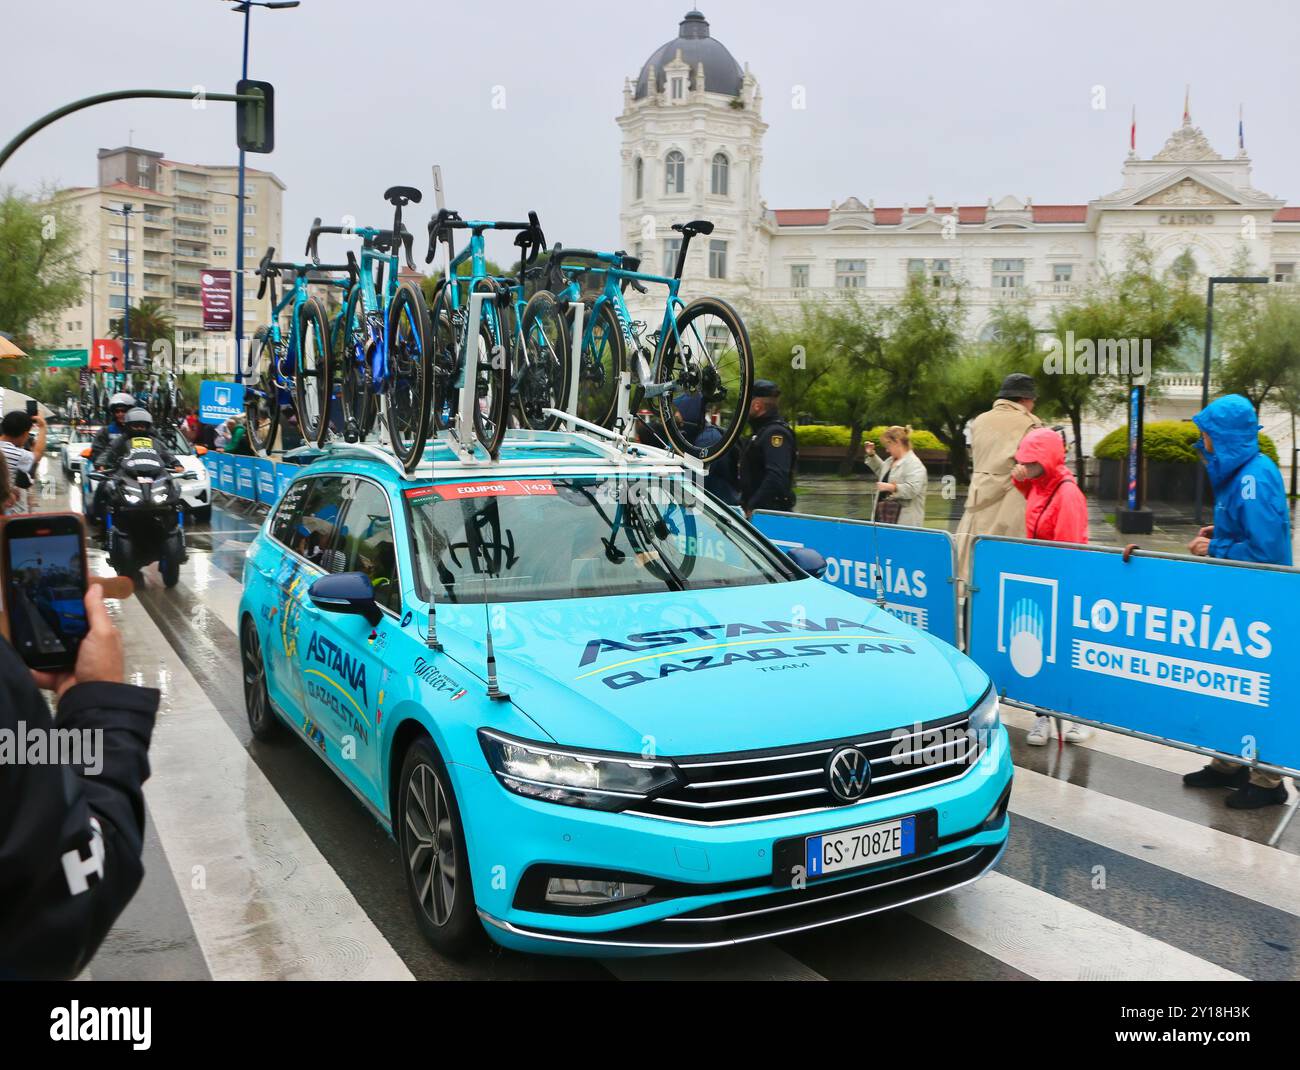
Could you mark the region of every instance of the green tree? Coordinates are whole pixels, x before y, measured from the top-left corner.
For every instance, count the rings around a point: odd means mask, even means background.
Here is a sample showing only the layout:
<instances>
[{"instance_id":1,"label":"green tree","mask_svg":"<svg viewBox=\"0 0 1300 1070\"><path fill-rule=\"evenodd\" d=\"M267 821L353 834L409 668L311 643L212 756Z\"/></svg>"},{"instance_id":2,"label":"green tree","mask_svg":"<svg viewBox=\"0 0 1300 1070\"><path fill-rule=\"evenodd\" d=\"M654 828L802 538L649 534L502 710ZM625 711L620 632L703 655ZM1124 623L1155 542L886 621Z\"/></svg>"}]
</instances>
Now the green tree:
<instances>
[{"instance_id":1,"label":"green tree","mask_svg":"<svg viewBox=\"0 0 1300 1070\"><path fill-rule=\"evenodd\" d=\"M1248 304L1242 315L1232 317L1221 332L1225 354L1219 361L1219 385L1222 393L1239 393L1249 398L1257 413L1270 396L1282 396L1291 384L1300 382L1300 298L1292 290L1264 288L1270 290ZM1240 286L1232 289L1255 291L1256 287Z\"/></svg>"},{"instance_id":2,"label":"green tree","mask_svg":"<svg viewBox=\"0 0 1300 1070\"><path fill-rule=\"evenodd\" d=\"M1199 296L1194 257L1185 251L1163 273L1155 268L1153 250L1141 239L1130 242L1121 269L1104 273L1077 298L1057 308L1052 314L1050 334L1055 344L1036 369L1048 411L1054 409L1069 417L1074 435L1077 473L1083 475L1082 422L1087 413L1103 416L1126 404L1132 385L1145 382L1149 397L1159 391L1158 373L1180 365L1182 354L1195 337L1204 318L1204 300Z\"/></svg>"},{"instance_id":3,"label":"green tree","mask_svg":"<svg viewBox=\"0 0 1300 1070\"><path fill-rule=\"evenodd\" d=\"M826 321L817 302L804 303L793 320L769 312L750 319L750 341L755 360L755 376L776 382L781 391L782 408L792 422L805 415L824 419L824 413L810 411L811 391L832 371L834 356L826 331Z\"/></svg>"},{"instance_id":4,"label":"green tree","mask_svg":"<svg viewBox=\"0 0 1300 1070\"><path fill-rule=\"evenodd\" d=\"M829 370L810 389L812 407L827 418L850 429L849 443L840 466L840 475L848 475L860 450L864 430L871 425L871 417L881 394L881 373L892 314L854 295L847 295L812 307L813 335L821 339L830 358Z\"/></svg>"},{"instance_id":5,"label":"green tree","mask_svg":"<svg viewBox=\"0 0 1300 1070\"><path fill-rule=\"evenodd\" d=\"M173 319L158 299L146 298L139 301L137 305L128 309L130 338L133 343L142 342L146 344L146 348L151 352L156 341L163 340L172 344L175 330ZM123 339L124 317L110 320L110 335L115 338Z\"/></svg>"},{"instance_id":6,"label":"green tree","mask_svg":"<svg viewBox=\"0 0 1300 1070\"><path fill-rule=\"evenodd\" d=\"M21 347L29 350L34 346L36 333L52 327L59 313L80 301L84 278L78 273L79 233L76 217L64 204L46 195L34 196L16 192L10 188L0 192L0 330L12 335Z\"/></svg>"}]
</instances>

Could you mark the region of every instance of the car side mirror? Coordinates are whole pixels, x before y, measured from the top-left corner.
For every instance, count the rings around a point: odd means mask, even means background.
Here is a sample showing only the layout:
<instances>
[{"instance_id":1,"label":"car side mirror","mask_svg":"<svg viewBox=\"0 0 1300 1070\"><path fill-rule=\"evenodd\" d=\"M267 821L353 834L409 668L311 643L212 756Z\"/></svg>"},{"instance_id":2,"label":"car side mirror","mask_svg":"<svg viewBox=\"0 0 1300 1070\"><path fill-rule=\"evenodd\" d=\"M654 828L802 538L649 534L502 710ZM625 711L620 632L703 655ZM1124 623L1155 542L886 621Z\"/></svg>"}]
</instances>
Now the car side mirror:
<instances>
[{"instance_id":1,"label":"car side mirror","mask_svg":"<svg viewBox=\"0 0 1300 1070\"><path fill-rule=\"evenodd\" d=\"M80 452L80 456L84 458L90 458L92 451L90 447L87 447Z\"/></svg>"},{"instance_id":2,"label":"car side mirror","mask_svg":"<svg viewBox=\"0 0 1300 1070\"><path fill-rule=\"evenodd\" d=\"M804 571L816 578L822 578L827 568L827 562L823 555L809 547L794 547L786 550L787 556Z\"/></svg>"},{"instance_id":3,"label":"car side mirror","mask_svg":"<svg viewBox=\"0 0 1300 1070\"><path fill-rule=\"evenodd\" d=\"M372 627L382 621L382 613L376 602L372 581L366 573L357 571L321 576L310 585L308 594L313 604L325 611L363 616Z\"/></svg>"},{"instance_id":4,"label":"car side mirror","mask_svg":"<svg viewBox=\"0 0 1300 1070\"><path fill-rule=\"evenodd\" d=\"M195 446L195 454L200 457L204 456L208 452L208 448L199 444L198 446Z\"/></svg>"}]
</instances>

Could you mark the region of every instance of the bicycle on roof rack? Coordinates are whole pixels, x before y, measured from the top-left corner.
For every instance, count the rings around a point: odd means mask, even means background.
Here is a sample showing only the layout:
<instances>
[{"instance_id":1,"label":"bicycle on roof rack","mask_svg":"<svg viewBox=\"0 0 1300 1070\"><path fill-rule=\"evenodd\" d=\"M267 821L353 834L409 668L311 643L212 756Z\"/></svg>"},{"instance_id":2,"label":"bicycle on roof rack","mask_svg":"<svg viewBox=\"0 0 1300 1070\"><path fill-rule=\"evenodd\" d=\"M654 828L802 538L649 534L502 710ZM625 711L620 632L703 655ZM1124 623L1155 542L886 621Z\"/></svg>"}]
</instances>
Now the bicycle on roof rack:
<instances>
[{"instance_id":1,"label":"bicycle on roof rack","mask_svg":"<svg viewBox=\"0 0 1300 1070\"><path fill-rule=\"evenodd\" d=\"M326 404L337 398L339 415L334 432L350 442L364 440L375 429L381 396L390 445L407 470L412 470L421 458L428 435L432 392L429 313L420 284L399 278L402 257L409 271L416 271L412 255L413 237L402 223L402 208L422 201L420 189L394 185L383 196L395 208L392 228L321 226L318 218L310 231L307 252L315 258L318 235L326 233L361 238L360 258L349 252L352 276L341 314L336 318L331 333L332 368ZM322 445L333 421L325 420L315 441Z\"/></svg>"},{"instance_id":2,"label":"bicycle on roof rack","mask_svg":"<svg viewBox=\"0 0 1300 1070\"><path fill-rule=\"evenodd\" d=\"M303 439L316 442L325 421L329 368L329 332L325 304L308 290L311 282L346 287L348 280L320 275L325 272L350 271L350 265L328 265L273 261L274 247L267 248L255 272L260 279L257 297L260 301L269 292L270 320L254 334L254 355L247 370L244 397L247 433L251 447L259 454L266 454L276 439L284 406L293 405ZM293 273L283 294L277 294L276 281L284 271ZM287 338L282 331L280 320L287 309L290 318Z\"/></svg>"},{"instance_id":3,"label":"bicycle on roof rack","mask_svg":"<svg viewBox=\"0 0 1300 1070\"><path fill-rule=\"evenodd\" d=\"M433 329L433 431L469 432L455 426L465 391L472 389L473 436L494 459L509 423L512 399L518 419L528 427L554 428L555 420L543 412L564 398L564 362L556 346L555 310L524 299L525 281L537 274L528 270L546 244L536 212L530 212L528 222L465 220L456 212L441 207L428 224L429 243L425 261L432 263L440 241L447 246L447 271L438 282L431 310ZM484 253L484 234L487 230L519 231L514 243L521 250L518 277L488 275ZM469 230L471 240L459 254L454 250L453 231ZM468 360L471 331L475 334L476 360ZM475 378L471 387L465 382L470 373ZM474 315L477 294L479 313Z\"/></svg>"},{"instance_id":4,"label":"bicycle on roof rack","mask_svg":"<svg viewBox=\"0 0 1300 1070\"><path fill-rule=\"evenodd\" d=\"M710 462L728 450L741 432L750 401L755 366L747 332L739 314L721 298L701 297L686 305L678 295L691 238L714 231L711 221L698 220L672 226L682 237L672 277L640 271L640 260L624 253L553 247L548 267L547 292L562 308L582 303L584 314L576 360L569 361L577 378L576 415L600 426L626 428L641 404L653 405L661 425L658 429L678 451ZM646 283L664 286L667 292L659 329L648 333L646 323L632 319L623 296L627 286L646 294ZM714 443L700 448L695 441L707 421L721 433ZM598 287L594 296L584 294L583 283L592 280ZM565 339L564 346L572 353L572 339Z\"/></svg>"}]
</instances>

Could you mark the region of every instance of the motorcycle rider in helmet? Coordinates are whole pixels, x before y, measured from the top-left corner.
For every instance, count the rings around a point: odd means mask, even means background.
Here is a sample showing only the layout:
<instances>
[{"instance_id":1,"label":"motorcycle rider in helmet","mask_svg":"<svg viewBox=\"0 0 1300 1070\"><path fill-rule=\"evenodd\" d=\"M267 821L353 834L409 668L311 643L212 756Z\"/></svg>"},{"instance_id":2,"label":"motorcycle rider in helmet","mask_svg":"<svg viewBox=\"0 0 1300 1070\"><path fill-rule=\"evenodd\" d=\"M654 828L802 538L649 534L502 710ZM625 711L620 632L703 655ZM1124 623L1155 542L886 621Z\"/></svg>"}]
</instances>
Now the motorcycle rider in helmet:
<instances>
[{"instance_id":1,"label":"motorcycle rider in helmet","mask_svg":"<svg viewBox=\"0 0 1300 1070\"><path fill-rule=\"evenodd\" d=\"M130 393L120 392L110 398L109 406L110 420L93 436L90 446L92 468L99 470L106 464L109 451L126 432L126 417L128 412L139 404ZM101 481L95 492L90 516L92 520L103 521L107 481Z\"/></svg>"},{"instance_id":2,"label":"motorcycle rider in helmet","mask_svg":"<svg viewBox=\"0 0 1300 1070\"><path fill-rule=\"evenodd\" d=\"M121 467L129 471L134 467L159 466L170 471L181 471L182 467L176 457L153 433L153 419L148 411L140 407L134 407L126 413L123 432L119 436L104 458L102 469L110 476Z\"/></svg>"}]
</instances>

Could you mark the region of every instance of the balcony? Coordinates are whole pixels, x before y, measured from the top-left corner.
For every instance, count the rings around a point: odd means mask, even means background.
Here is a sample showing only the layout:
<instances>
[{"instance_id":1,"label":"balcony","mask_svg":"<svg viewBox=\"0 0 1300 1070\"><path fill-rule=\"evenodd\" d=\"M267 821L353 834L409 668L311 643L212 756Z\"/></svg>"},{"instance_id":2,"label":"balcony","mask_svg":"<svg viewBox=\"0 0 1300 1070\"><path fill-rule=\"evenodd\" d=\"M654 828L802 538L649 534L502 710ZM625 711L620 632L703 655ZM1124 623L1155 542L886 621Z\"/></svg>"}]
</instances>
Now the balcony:
<instances>
[{"instance_id":1,"label":"balcony","mask_svg":"<svg viewBox=\"0 0 1300 1070\"><path fill-rule=\"evenodd\" d=\"M178 216L186 216L202 218L207 218L209 214L209 209L207 205L197 202L188 202L178 200L174 207L174 213Z\"/></svg>"}]
</instances>

